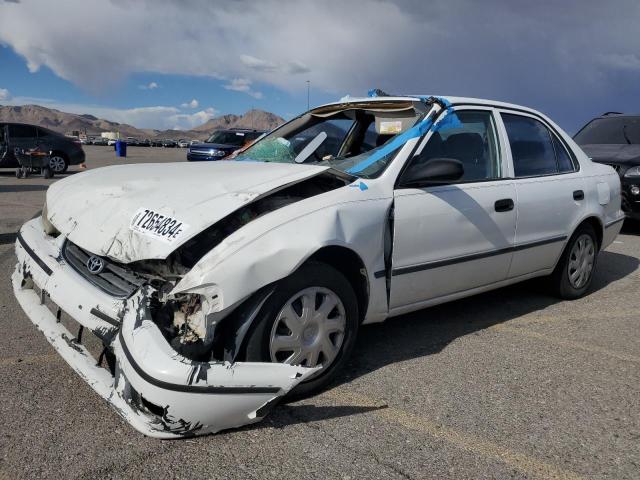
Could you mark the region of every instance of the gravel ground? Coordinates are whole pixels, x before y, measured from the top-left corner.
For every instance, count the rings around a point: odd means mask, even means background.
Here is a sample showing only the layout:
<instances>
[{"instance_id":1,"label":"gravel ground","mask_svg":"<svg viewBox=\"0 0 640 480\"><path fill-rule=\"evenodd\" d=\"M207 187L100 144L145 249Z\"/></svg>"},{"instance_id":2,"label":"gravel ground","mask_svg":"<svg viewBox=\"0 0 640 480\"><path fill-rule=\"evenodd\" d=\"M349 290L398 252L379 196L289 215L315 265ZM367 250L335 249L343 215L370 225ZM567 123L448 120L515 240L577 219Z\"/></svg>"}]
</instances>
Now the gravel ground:
<instances>
[{"instance_id":1,"label":"gravel ground","mask_svg":"<svg viewBox=\"0 0 640 480\"><path fill-rule=\"evenodd\" d=\"M4 426L0 433L0 478L238 478L438 478L587 478L640 479L640 338L637 333L640 307L640 226L626 225L616 242L601 254L591 294L579 301L561 302L545 293L543 282L530 282L407 315L362 329L353 358L340 381L333 389L307 400L277 407L265 421L253 426L206 437L176 441L147 439L132 429L68 367L24 315L11 294L10 275L14 265L13 242L19 226L40 211L46 189L52 181L36 177L18 181L11 170L0 171L0 295L0 412ZM126 162L184 161L184 149L131 148ZM86 147L89 168L120 163L108 147Z\"/></svg>"}]
</instances>

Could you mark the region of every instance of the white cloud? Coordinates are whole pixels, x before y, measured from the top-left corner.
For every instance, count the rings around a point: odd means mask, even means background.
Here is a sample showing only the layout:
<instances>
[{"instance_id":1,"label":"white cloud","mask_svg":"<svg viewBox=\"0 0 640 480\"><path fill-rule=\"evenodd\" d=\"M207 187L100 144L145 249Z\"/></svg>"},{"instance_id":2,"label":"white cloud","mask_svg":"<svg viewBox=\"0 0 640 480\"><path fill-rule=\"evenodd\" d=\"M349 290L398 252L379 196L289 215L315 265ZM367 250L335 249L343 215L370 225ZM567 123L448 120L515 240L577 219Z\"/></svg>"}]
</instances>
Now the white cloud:
<instances>
[{"instance_id":1,"label":"white cloud","mask_svg":"<svg viewBox=\"0 0 640 480\"><path fill-rule=\"evenodd\" d=\"M630 109L640 109L640 97L637 93L637 56L640 51L640 37L637 33L640 16L637 0L616 0L614 9L608 2L572 0L531 3L488 0L481 2L469 0L378 0L372 3L361 0L276 0L221 2L198 0L66 0L60 3L47 0L27 0L17 3L0 2L0 44L6 44L22 56L31 72L45 65L59 76L93 92L102 92L136 72L214 77L225 81L234 88L233 79L250 79L255 90L267 85L304 95L307 79L315 89L337 94L361 94L373 87L396 93L444 93L502 99L541 108L548 113L611 110L610 105L626 91Z\"/></svg>"},{"instance_id":2,"label":"white cloud","mask_svg":"<svg viewBox=\"0 0 640 480\"><path fill-rule=\"evenodd\" d=\"M181 107L184 108L189 108L193 109L198 108L199 104L199 103L195 98L188 102L181 104Z\"/></svg>"},{"instance_id":3,"label":"white cloud","mask_svg":"<svg viewBox=\"0 0 640 480\"><path fill-rule=\"evenodd\" d=\"M139 85L139 88L143 90L150 90L157 89L159 86L160 85L156 82L153 81L148 84Z\"/></svg>"},{"instance_id":4,"label":"white cloud","mask_svg":"<svg viewBox=\"0 0 640 480\"><path fill-rule=\"evenodd\" d=\"M0 89L0 101L5 101L10 99L11 98L9 90L1 88Z\"/></svg>"},{"instance_id":5,"label":"white cloud","mask_svg":"<svg viewBox=\"0 0 640 480\"><path fill-rule=\"evenodd\" d=\"M223 87L228 90L246 93L247 94L257 99L263 98L262 92L251 89L252 81L246 78L234 78L229 83L224 85Z\"/></svg>"}]
</instances>

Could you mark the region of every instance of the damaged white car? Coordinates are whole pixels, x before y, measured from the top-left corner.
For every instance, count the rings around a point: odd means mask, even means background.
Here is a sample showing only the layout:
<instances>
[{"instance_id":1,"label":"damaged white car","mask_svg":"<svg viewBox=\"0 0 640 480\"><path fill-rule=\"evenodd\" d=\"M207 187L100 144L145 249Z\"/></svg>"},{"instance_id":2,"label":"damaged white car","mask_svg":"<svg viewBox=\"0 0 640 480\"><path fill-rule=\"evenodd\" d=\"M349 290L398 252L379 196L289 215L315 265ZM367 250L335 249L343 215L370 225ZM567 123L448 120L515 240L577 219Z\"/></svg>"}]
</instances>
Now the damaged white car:
<instances>
[{"instance_id":1,"label":"damaged white car","mask_svg":"<svg viewBox=\"0 0 640 480\"><path fill-rule=\"evenodd\" d=\"M16 243L18 262L13 277L14 292L24 311L70 365L135 428L147 435L164 438L209 433L258 421L287 393L310 394L334 379L352 351L359 326L537 276L547 276L561 298L578 298L589 288L599 251L611 243L621 227L620 180L612 168L592 163L565 132L539 112L513 105L476 99L378 96L350 99L316 108L271 132L232 161L185 164L129 165L95 169L57 182L49 188L42 216L23 225ZM105 350L95 359L82 343L82 332L89 330L101 340ZM79 325L75 334L60 321L63 312Z\"/></svg>"}]
</instances>

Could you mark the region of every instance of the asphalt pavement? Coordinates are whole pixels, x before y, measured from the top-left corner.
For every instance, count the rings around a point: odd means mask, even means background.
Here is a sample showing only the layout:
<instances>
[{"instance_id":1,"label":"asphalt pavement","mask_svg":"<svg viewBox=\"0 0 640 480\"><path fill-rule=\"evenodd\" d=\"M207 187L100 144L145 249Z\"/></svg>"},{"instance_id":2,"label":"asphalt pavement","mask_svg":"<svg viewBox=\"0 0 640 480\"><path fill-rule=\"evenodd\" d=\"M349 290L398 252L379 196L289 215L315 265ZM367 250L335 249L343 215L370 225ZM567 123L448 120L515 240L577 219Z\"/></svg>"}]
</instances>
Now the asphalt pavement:
<instances>
[{"instance_id":1,"label":"asphalt pavement","mask_svg":"<svg viewBox=\"0 0 640 480\"><path fill-rule=\"evenodd\" d=\"M9 279L15 263L13 244L18 227L41 210L46 189L53 181L38 177L16 180L13 170L0 170L0 418L0 480L30 478L202 478L225 479L386 478L481 479L485 478L640 479L640 283L640 226L626 224L621 235L599 258L591 293L582 299L566 303L546 294L544 281L533 281L425 310L361 329L353 358L337 385L316 397L278 407L260 424L204 437L174 441L151 440L136 432L67 366L25 316L13 296ZM184 161L184 149L130 148L127 160L116 159L111 147L86 147L88 168L130 162ZM75 166L65 176L81 174Z\"/></svg>"}]
</instances>

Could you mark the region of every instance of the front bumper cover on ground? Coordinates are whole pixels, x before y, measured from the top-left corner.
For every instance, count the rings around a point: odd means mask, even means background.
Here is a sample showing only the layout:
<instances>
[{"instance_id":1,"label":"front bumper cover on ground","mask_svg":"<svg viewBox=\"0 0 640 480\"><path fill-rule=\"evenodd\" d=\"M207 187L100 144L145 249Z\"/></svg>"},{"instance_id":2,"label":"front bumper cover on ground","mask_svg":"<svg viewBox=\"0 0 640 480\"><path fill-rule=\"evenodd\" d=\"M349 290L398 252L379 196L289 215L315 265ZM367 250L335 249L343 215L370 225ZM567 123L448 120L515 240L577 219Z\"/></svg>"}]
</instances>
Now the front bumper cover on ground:
<instances>
[{"instance_id":1,"label":"front bumper cover on ground","mask_svg":"<svg viewBox=\"0 0 640 480\"><path fill-rule=\"evenodd\" d=\"M12 279L15 296L29 318L70 366L133 427L146 435L159 438L172 438L210 433L259 421L280 398L315 371L314 369L269 363L196 362L181 356L171 348L149 316L144 292L139 292L121 305L121 319L110 319L110 309L117 309L118 301L111 299L109 304L104 294L83 279L62 260L58 250L63 240L48 237L43 233L41 219L35 219L24 226L15 245L18 262ZM100 366L88 350L76 339L42 300L45 294L59 308L102 339L107 339L115 357L115 375ZM36 289L46 293L39 295Z\"/></svg>"}]
</instances>

